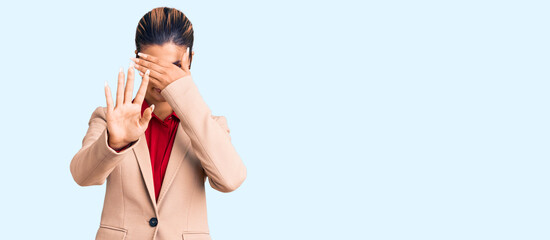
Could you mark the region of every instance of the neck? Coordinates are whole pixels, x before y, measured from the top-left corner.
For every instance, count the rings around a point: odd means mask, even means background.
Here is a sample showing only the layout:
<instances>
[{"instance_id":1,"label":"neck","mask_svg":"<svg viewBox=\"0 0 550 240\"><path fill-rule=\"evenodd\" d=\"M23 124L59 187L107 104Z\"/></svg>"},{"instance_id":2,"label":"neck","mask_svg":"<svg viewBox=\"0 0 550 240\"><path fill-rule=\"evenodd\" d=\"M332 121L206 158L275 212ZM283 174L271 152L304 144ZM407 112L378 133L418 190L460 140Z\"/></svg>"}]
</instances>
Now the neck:
<instances>
[{"instance_id":1,"label":"neck","mask_svg":"<svg viewBox=\"0 0 550 240\"><path fill-rule=\"evenodd\" d=\"M149 105L150 107L153 103L155 106L153 113L158 117L163 120L171 114L173 110L169 104L165 101L162 102L153 100L154 99L145 99L145 100Z\"/></svg>"}]
</instances>

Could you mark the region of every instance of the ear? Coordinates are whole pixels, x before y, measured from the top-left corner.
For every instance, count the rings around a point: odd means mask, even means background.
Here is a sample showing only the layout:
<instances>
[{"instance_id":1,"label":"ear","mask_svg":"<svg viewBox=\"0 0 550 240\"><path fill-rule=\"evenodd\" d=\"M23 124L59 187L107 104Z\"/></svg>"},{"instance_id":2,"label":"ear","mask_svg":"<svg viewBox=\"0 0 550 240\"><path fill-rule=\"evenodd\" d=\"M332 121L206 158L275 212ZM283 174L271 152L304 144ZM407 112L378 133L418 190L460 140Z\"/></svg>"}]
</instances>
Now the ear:
<instances>
[{"instance_id":1,"label":"ear","mask_svg":"<svg viewBox=\"0 0 550 240\"><path fill-rule=\"evenodd\" d=\"M189 63L189 65L188 69L191 69L191 64L194 53L194 51L192 51L191 54L190 58L188 59ZM181 63L182 61L182 63L186 61L186 59L184 59L185 55L184 53L182 56Z\"/></svg>"},{"instance_id":2,"label":"ear","mask_svg":"<svg viewBox=\"0 0 550 240\"><path fill-rule=\"evenodd\" d=\"M189 70L191 68L191 64L193 59L194 53L194 51L192 51L191 54L189 61Z\"/></svg>"},{"instance_id":3,"label":"ear","mask_svg":"<svg viewBox=\"0 0 550 240\"><path fill-rule=\"evenodd\" d=\"M190 62L190 66L192 61L193 60L194 52L194 51L191 52L190 61L189 59Z\"/></svg>"}]
</instances>

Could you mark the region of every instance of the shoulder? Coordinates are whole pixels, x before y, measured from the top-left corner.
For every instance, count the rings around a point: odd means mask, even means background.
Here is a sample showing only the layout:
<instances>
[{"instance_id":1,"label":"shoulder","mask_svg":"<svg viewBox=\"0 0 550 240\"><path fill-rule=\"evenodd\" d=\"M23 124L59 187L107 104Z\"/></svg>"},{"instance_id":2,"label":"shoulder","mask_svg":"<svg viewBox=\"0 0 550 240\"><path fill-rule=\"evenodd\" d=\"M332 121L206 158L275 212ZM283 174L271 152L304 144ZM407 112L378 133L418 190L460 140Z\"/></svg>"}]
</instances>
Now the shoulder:
<instances>
[{"instance_id":1,"label":"shoulder","mask_svg":"<svg viewBox=\"0 0 550 240\"><path fill-rule=\"evenodd\" d=\"M93 112L92 112L89 123L90 123L95 120L99 120L106 121L106 117L107 107L99 106L98 107L97 106Z\"/></svg>"}]
</instances>

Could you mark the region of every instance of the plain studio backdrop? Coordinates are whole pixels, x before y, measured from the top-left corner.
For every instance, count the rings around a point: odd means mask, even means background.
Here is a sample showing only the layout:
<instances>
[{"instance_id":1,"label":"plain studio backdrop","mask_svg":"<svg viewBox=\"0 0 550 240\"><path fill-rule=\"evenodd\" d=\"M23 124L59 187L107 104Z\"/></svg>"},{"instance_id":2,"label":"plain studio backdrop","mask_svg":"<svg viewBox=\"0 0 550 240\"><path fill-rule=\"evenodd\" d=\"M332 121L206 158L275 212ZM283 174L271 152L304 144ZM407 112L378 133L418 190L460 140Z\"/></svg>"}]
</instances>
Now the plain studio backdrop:
<instances>
[{"instance_id":1,"label":"plain studio backdrop","mask_svg":"<svg viewBox=\"0 0 550 240\"><path fill-rule=\"evenodd\" d=\"M115 90L119 66L127 69L135 48L134 40L137 23L144 14L155 7L167 6L179 9L189 17L195 28L194 55L191 72L200 92L214 114L226 116L234 145L248 169L247 180L233 193L221 193L207 186L208 218L212 239L435 239L550 239L549 144L550 41L548 28L550 7L547 1L476 1L159 1L137 2L13 1L1 3L1 63L2 89L1 148L2 216L0 220L3 239L93 239L99 225L106 186L79 187L73 180L69 168L70 161L81 146L92 111L99 106L105 106L104 80ZM134 96L142 79L138 75L134 89Z\"/></svg>"}]
</instances>

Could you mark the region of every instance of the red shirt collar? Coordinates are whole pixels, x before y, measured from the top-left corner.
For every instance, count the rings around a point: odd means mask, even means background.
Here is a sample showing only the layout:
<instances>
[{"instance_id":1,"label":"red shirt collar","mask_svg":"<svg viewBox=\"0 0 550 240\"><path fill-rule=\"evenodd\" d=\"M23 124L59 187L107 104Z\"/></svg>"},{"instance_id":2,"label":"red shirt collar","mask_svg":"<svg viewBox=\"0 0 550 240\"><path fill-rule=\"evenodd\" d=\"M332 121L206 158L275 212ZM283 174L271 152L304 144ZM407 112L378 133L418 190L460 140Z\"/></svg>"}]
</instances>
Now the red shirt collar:
<instances>
[{"instance_id":1,"label":"red shirt collar","mask_svg":"<svg viewBox=\"0 0 550 240\"><path fill-rule=\"evenodd\" d=\"M141 113L143 117L144 110L150 106L144 98L142 105L141 112ZM175 111L171 111L173 112L169 115L173 116L179 120L179 118L176 114ZM153 117L157 117L157 118L159 117L155 115L153 111L152 116ZM168 115L167 119L169 117Z\"/></svg>"}]
</instances>

